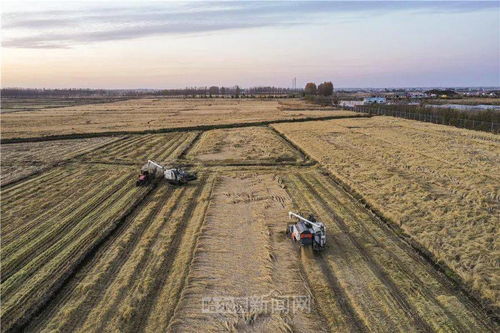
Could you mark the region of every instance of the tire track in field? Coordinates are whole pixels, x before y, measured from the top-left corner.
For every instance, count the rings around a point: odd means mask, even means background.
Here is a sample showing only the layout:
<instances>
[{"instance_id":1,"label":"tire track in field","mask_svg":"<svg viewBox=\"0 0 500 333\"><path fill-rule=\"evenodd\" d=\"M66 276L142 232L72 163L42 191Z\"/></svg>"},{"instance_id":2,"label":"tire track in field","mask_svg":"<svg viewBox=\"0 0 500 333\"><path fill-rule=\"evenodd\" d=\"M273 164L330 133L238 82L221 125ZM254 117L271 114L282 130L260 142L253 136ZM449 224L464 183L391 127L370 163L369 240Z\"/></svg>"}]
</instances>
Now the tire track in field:
<instances>
[{"instance_id":1,"label":"tire track in field","mask_svg":"<svg viewBox=\"0 0 500 333\"><path fill-rule=\"evenodd\" d=\"M337 191L342 193L351 200L354 207L360 214L368 218L373 224L383 235L391 241L391 245L395 247L410 258L418 265L418 269L421 269L439 283L439 287L444 289L445 293L455 296L459 299L464 306L468 315L472 315L475 319L486 327L490 327L490 323L487 322L477 314L476 308L470 301L457 287L452 285L451 281L436 270L407 244L400 238L382 221L365 210L355 199L342 189L338 189L336 183L330 179L325 182L320 182L317 177L311 177L317 187L322 188L324 193L353 219L358 227L362 229L362 233L369 236L374 243L381 248L387 249L387 247L379 241L364 223L359 223L355 212L346 204L339 201L333 191ZM473 326L467 327L459 320L457 316L439 302L434 295L419 277L412 268L407 266L394 252L388 250L384 253L392 259L391 263L406 276L407 279L416 283L419 288L413 288L409 291L419 294L433 304L439 307L460 331L473 330L475 326L469 321L467 322ZM326 183L332 189L327 189Z\"/></svg>"},{"instance_id":2,"label":"tire track in field","mask_svg":"<svg viewBox=\"0 0 500 333\"><path fill-rule=\"evenodd\" d=\"M328 282L329 285L332 289L336 297L336 301L337 305L341 310L345 317L346 318L352 319L351 328L353 332L368 332L368 329L364 323L359 317L352 305L348 297L341 286L337 278L332 271L326 261L324 257L320 255L317 261L323 274Z\"/></svg>"},{"instance_id":3,"label":"tire track in field","mask_svg":"<svg viewBox=\"0 0 500 333\"><path fill-rule=\"evenodd\" d=\"M119 178L118 183L104 193L96 200L89 205L85 206L74 212L67 222L61 225L55 224L51 227L47 228L45 232L41 234L36 231L20 239L4 250L3 256L14 257L16 258L8 260L2 265L3 273L1 277L1 282L3 282L28 263L33 257L37 256L48 248L55 244L53 241L71 229L74 225L79 223L81 219L88 215L113 195L118 192L120 193L128 190L123 186L129 179L128 174ZM19 254L16 250L22 251L23 248L19 246L28 244L32 245ZM36 247L36 251L32 250Z\"/></svg>"},{"instance_id":4,"label":"tire track in field","mask_svg":"<svg viewBox=\"0 0 500 333\"><path fill-rule=\"evenodd\" d=\"M139 262L135 267L132 273L129 275L127 285L121 289L108 306L106 311L100 316L101 320L100 324L97 328L97 331L102 331L105 329L105 325L110 321L125 297L127 292L131 289L133 285L137 280L138 275L145 270L148 261L146 258L142 258ZM169 217L175 212L179 205L180 200L176 200L174 204L164 216L164 220L158 227L155 231L154 235L149 239L147 243L144 247L150 249L153 245L158 239L161 232L168 223L169 221ZM187 187L182 187L180 191L179 197L182 197L187 190ZM145 253L143 257L146 255ZM104 299L100 300L103 301Z\"/></svg>"},{"instance_id":5,"label":"tire track in field","mask_svg":"<svg viewBox=\"0 0 500 333\"><path fill-rule=\"evenodd\" d=\"M319 265L321 270L327 282L335 297L335 303L337 307L343 315L343 319L349 326L351 332L368 332L368 329L355 310L350 299L341 286L333 271L331 270L324 257L321 255L316 257L316 261ZM308 275L301 260L299 260L300 269L303 275L307 279L308 288L314 295L316 290L312 286ZM298 202L299 198L292 194L289 189L285 188L290 198L294 198L293 202ZM304 204L312 211L313 211L310 203L306 200L299 200ZM315 300L319 302L322 298L315 294ZM332 314L322 313L323 317L325 317ZM295 191L299 191L291 181L290 183L295 187ZM296 204L294 204L295 208L298 208ZM334 329L332 326L330 329Z\"/></svg>"},{"instance_id":6,"label":"tire track in field","mask_svg":"<svg viewBox=\"0 0 500 333\"><path fill-rule=\"evenodd\" d=\"M154 275L158 277L155 281L145 297L148 301L138 314L138 316L132 320L133 326L128 330L131 332L136 332L143 331L145 327L145 323L150 315L151 311L156 303L160 293L157 291L161 290L161 286L165 283L181 244L180 243L183 237L178 236L173 238L164 257L164 258ZM193 215L195 208L199 203L198 199L202 191L207 184L207 177L203 177L195 190L187 207L182 216L181 221L174 234L175 235L183 235L186 228Z\"/></svg>"},{"instance_id":7,"label":"tire track in field","mask_svg":"<svg viewBox=\"0 0 500 333\"><path fill-rule=\"evenodd\" d=\"M382 282L399 306L407 315L409 320L413 322L416 328L425 332L432 332L433 330L426 321L422 319L416 310L408 301L391 278L387 274L376 262L370 253L366 249L350 232L349 228L344 221L328 204L323 198L308 181L304 179L302 175L297 174L297 177L314 196L323 208L332 216L335 223L363 257L367 265L376 277Z\"/></svg>"},{"instance_id":8,"label":"tire track in field","mask_svg":"<svg viewBox=\"0 0 500 333\"><path fill-rule=\"evenodd\" d=\"M134 212L103 246L92 260L86 266L83 270L91 271L95 265L101 265L100 261L109 249L115 246L122 236L132 225L142 209L147 207L151 202L156 200L152 208L127 242L126 246L111 259L111 263L107 268L105 274L100 275L98 279L92 283L98 290L85 294L78 305L72 307L70 313L65 313L65 323L57 329L64 331L74 331L86 321L94 305L99 302L99 298L109 286L113 284L118 275L119 270L130 257L142 238L145 232L152 224L157 217L166 201L172 197L173 187L168 187L163 195L154 200L156 193L162 190L160 184L146 199ZM81 274L80 278L71 282L72 289L61 291L62 298L45 317L47 322L50 315L57 310L61 310L65 306L64 301L64 296L70 296L74 289L78 287L78 283L86 277L86 274Z\"/></svg>"}]
</instances>

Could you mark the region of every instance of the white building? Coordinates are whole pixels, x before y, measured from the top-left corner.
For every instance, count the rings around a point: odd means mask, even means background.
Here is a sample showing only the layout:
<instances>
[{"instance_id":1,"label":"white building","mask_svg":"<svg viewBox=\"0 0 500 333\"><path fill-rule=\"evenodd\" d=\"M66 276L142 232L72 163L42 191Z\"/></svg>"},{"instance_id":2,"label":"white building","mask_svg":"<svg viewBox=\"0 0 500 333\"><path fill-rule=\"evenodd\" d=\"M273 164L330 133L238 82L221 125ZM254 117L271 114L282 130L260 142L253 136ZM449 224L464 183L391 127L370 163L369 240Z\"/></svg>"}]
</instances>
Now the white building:
<instances>
[{"instance_id":1,"label":"white building","mask_svg":"<svg viewBox=\"0 0 500 333\"><path fill-rule=\"evenodd\" d=\"M363 101L349 100L344 100L340 102L340 106L349 107L354 107L359 105L363 105L364 104Z\"/></svg>"},{"instance_id":2,"label":"white building","mask_svg":"<svg viewBox=\"0 0 500 333\"><path fill-rule=\"evenodd\" d=\"M382 97L368 97L363 99L363 103L364 105L373 104L385 104L386 102L386 98Z\"/></svg>"}]
</instances>

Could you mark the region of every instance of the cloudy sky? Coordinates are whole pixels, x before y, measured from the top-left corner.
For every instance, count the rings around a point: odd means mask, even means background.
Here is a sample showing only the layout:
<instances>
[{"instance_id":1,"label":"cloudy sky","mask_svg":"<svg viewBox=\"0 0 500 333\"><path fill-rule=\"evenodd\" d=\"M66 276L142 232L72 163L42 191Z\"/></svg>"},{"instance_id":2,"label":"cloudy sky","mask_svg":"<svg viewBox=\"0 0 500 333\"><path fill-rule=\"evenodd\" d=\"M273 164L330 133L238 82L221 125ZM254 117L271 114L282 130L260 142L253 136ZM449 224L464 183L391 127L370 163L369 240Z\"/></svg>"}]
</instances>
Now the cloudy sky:
<instances>
[{"instance_id":1,"label":"cloudy sky","mask_svg":"<svg viewBox=\"0 0 500 333\"><path fill-rule=\"evenodd\" d=\"M461 86L500 86L500 6L498 1L321 1L247 1L197 2L143 1L139 2L123 1L80 2L72 1L2 1L2 87L19 87L159 88L238 84L242 86L271 85L289 87L295 76L300 87L307 81L332 80L336 87Z\"/></svg>"}]
</instances>

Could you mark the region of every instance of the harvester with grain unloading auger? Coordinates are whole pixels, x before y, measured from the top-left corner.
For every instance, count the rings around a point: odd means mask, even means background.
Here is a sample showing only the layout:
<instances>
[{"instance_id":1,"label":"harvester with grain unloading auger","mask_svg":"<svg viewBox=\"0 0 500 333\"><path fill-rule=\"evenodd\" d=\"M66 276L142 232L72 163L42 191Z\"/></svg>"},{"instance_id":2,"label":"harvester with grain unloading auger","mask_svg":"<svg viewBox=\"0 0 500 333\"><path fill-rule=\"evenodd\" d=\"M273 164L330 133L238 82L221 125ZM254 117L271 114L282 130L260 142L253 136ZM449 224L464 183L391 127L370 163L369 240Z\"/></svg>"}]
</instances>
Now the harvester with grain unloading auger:
<instances>
[{"instance_id":1,"label":"harvester with grain unloading auger","mask_svg":"<svg viewBox=\"0 0 500 333\"><path fill-rule=\"evenodd\" d=\"M140 174L136 182L136 186L145 186L150 184L156 179L164 178L170 183L176 185L182 185L187 183L190 181L197 179L196 174L187 172L182 169L178 168L168 168L148 159L148 161L146 164L142 166Z\"/></svg>"},{"instance_id":2,"label":"harvester with grain unloading auger","mask_svg":"<svg viewBox=\"0 0 500 333\"><path fill-rule=\"evenodd\" d=\"M316 219L312 214L307 219L293 212L289 212L289 218L295 217L299 220L296 223L287 225L286 235L302 246L311 246L314 251L319 251L324 249L326 245L326 229L323 223L316 221Z\"/></svg>"}]
</instances>

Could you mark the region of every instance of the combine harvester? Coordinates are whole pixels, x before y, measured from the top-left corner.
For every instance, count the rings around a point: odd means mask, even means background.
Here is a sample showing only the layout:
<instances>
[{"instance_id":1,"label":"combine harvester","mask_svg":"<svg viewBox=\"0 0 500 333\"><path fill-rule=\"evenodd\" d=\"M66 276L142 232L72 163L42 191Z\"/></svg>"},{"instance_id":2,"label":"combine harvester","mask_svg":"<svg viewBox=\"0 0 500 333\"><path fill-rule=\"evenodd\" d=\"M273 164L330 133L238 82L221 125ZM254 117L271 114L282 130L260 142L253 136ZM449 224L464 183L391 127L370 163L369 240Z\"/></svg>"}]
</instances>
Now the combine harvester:
<instances>
[{"instance_id":1,"label":"combine harvester","mask_svg":"<svg viewBox=\"0 0 500 333\"><path fill-rule=\"evenodd\" d=\"M315 218L312 215L307 219L293 212L289 212L289 218L295 217L299 220L293 224L289 224L286 231L287 236L302 246L312 246L313 251L319 251L324 249L326 245L326 228L322 222L317 222Z\"/></svg>"},{"instance_id":2,"label":"combine harvester","mask_svg":"<svg viewBox=\"0 0 500 333\"><path fill-rule=\"evenodd\" d=\"M176 185L182 185L187 183L197 178L195 174L187 172L179 168L168 168L161 165L153 161L149 160L141 169L141 172L135 186L144 186L148 185L158 178L164 178L170 183Z\"/></svg>"}]
</instances>

